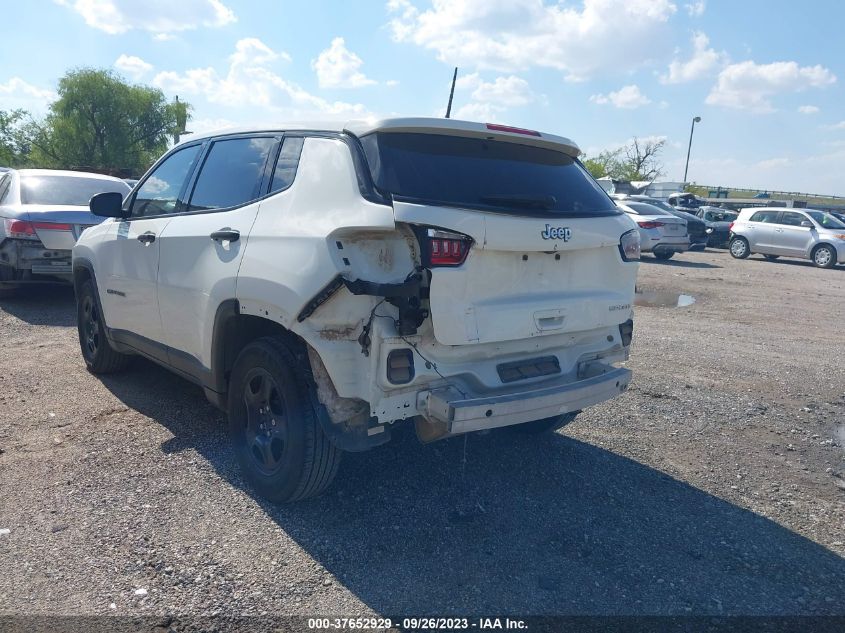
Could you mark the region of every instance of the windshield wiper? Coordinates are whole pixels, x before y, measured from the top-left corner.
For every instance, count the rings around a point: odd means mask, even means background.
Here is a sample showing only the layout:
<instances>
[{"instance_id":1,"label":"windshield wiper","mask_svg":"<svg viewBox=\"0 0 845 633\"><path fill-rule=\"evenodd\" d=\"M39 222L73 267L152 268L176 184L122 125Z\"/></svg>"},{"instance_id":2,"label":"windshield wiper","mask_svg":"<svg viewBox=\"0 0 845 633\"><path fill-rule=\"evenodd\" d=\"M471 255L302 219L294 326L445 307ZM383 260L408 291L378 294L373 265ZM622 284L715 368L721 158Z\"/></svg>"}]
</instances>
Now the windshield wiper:
<instances>
[{"instance_id":1,"label":"windshield wiper","mask_svg":"<svg viewBox=\"0 0 845 633\"><path fill-rule=\"evenodd\" d=\"M492 194L482 196L478 199L482 202L487 204L504 205L530 209L536 209L549 210L553 208L557 201L554 195L507 194Z\"/></svg>"}]
</instances>

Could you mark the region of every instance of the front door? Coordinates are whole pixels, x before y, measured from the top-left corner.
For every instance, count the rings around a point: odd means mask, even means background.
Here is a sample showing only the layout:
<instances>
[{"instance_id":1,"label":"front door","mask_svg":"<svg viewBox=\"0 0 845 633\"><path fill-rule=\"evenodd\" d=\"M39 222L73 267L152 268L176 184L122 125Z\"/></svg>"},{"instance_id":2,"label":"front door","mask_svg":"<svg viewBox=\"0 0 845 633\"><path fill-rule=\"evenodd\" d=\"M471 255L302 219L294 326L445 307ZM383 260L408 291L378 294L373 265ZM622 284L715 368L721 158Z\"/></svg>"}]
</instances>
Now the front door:
<instances>
[{"instance_id":1,"label":"front door","mask_svg":"<svg viewBox=\"0 0 845 633\"><path fill-rule=\"evenodd\" d=\"M166 361L156 287L159 265L161 236L181 203L180 195L192 171L201 148L200 143L178 150L163 160L138 188L134 198L129 201L129 217L123 220L113 220L100 249L98 269L105 272L97 282L106 322L122 342L144 345L144 350Z\"/></svg>"},{"instance_id":2,"label":"front door","mask_svg":"<svg viewBox=\"0 0 845 633\"><path fill-rule=\"evenodd\" d=\"M798 257L806 257L814 236L815 228L801 226L801 222L810 222L808 218L801 213L784 211L778 224L774 226L774 244L778 250L779 254Z\"/></svg>"}]
</instances>

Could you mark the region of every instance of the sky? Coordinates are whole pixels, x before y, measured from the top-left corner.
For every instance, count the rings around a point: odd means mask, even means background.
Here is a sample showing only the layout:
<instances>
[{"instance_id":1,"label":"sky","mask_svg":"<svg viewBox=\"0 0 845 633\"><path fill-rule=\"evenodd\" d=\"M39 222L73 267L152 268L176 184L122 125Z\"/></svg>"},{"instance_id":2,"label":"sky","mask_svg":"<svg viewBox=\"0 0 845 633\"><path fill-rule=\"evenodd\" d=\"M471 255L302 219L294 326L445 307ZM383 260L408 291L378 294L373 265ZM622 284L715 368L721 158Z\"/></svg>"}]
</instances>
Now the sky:
<instances>
[{"instance_id":1,"label":"sky","mask_svg":"<svg viewBox=\"0 0 845 633\"><path fill-rule=\"evenodd\" d=\"M42 115L55 95L57 81L67 70L80 67L112 68L129 81L152 85L193 105L192 132L234 125L395 116L444 116L454 66L459 68L452 118L511 124L570 137L588 156L621 146L632 138L665 139L664 180L682 181L692 118L697 115L688 180L706 185L845 195L845 42L841 36L845 4L839 0L483 0L361 0L357 2L245 0L1 0L5 25L0 56L0 110L22 107Z\"/></svg>"}]
</instances>

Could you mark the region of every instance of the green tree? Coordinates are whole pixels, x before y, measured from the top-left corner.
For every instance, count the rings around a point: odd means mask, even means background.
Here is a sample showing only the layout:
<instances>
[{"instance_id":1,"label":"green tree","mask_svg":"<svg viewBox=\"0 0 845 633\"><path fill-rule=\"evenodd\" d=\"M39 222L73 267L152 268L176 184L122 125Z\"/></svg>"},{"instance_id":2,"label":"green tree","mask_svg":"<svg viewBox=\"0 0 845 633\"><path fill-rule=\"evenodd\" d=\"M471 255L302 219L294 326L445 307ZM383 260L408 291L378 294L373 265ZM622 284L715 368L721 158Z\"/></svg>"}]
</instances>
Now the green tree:
<instances>
[{"instance_id":1,"label":"green tree","mask_svg":"<svg viewBox=\"0 0 845 633\"><path fill-rule=\"evenodd\" d=\"M147 86L129 84L113 71L84 68L68 72L58 83L58 99L50 105L49 113L42 122L31 121L28 127L28 136L33 148L33 161L43 166L84 169L127 175L139 175L167 148L170 137L180 129L178 118L184 113L189 118L190 105L169 103L160 90Z\"/></svg>"},{"instance_id":2,"label":"green tree","mask_svg":"<svg viewBox=\"0 0 845 633\"><path fill-rule=\"evenodd\" d=\"M0 166L20 167L27 163L30 148L26 138L26 126L25 122L28 114L24 109L6 111L0 110Z\"/></svg>"},{"instance_id":3,"label":"green tree","mask_svg":"<svg viewBox=\"0 0 845 633\"><path fill-rule=\"evenodd\" d=\"M621 149L611 151L607 150L602 152L594 158L587 158L582 162L586 168L594 178L600 178L608 176L616 177L613 175L620 172L619 157Z\"/></svg>"}]
</instances>

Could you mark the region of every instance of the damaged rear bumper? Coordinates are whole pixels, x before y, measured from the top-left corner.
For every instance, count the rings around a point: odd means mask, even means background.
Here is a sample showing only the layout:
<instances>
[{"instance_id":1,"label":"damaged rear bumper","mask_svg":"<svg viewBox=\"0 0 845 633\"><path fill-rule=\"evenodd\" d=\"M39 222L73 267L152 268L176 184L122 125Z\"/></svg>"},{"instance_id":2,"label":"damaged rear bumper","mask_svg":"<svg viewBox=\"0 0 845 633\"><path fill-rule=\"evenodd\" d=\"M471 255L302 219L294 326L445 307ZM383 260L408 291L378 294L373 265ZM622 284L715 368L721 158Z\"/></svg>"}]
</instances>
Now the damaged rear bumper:
<instances>
[{"instance_id":1,"label":"damaged rear bumper","mask_svg":"<svg viewBox=\"0 0 845 633\"><path fill-rule=\"evenodd\" d=\"M626 390L631 379L631 370L598 363L588 366L585 378L573 381L562 378L516 389L498 390L494 393L481 394L472 392L464 387L448 386L418 393L418 408L426 419L447 435L451 435L518 424L580 410L615 397Z\"/></svg>"}]
</instances>

